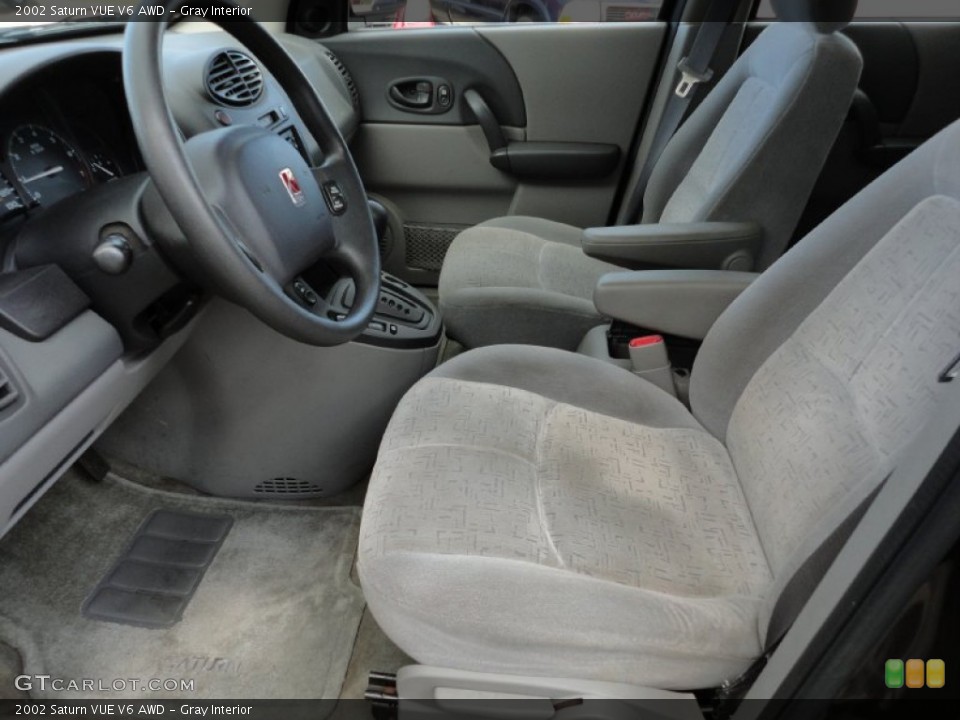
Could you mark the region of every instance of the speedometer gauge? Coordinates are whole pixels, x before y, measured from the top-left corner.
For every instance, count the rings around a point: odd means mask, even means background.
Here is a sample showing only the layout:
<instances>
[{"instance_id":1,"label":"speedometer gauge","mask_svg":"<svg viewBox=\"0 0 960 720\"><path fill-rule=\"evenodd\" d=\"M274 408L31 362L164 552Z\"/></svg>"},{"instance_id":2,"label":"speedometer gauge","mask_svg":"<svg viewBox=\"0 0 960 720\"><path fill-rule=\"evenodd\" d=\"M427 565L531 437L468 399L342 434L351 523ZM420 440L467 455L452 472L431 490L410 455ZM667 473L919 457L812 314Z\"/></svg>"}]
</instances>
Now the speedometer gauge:
<instances>
[{"instance_id":1,"label":"speedometer gauge","mask_svg":"<svg viewBox=\"0 0 960 720\"><path fill-rule=\"evenodd\" d=\"M10 165L27 194L38 204L49 205L85 189L91 184L90 173L76 149L51 130L37 125L25 125L19 127L10 135L7 150Z\"/></svg>"}]
</instances>

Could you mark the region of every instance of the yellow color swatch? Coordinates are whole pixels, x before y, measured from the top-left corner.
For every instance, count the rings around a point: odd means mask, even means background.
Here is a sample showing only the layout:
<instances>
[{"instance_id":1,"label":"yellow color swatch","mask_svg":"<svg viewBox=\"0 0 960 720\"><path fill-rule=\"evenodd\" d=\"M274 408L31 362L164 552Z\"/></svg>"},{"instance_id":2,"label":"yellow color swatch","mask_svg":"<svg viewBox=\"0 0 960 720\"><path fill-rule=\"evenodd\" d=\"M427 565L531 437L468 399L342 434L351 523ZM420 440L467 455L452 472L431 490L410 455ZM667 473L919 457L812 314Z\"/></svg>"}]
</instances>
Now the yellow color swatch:
<instances>
[{"instance_id":1,"label":"yellow color swatch","mask_svg":"<svg viewBox=\"0 0 960 720\"><path fill-rule=\"evenodd\" d=\"M905 683L908 688L920 688L924 687L925 677L925 664L923 660L917 659L908 659L905 664Z\"/></svg>"},{"instance_id":2,"label":"yellow color swatch","mask_svg":"<svg viewBox=\"0 0 960 720\"><path fill-rule=\"evenodd\" d=\"M945 681L945 664L943 660L939 659L932 659L927 661L926 666L926 685L930 688L940 688L944 687Z\"/></svg>"}]
</instances>

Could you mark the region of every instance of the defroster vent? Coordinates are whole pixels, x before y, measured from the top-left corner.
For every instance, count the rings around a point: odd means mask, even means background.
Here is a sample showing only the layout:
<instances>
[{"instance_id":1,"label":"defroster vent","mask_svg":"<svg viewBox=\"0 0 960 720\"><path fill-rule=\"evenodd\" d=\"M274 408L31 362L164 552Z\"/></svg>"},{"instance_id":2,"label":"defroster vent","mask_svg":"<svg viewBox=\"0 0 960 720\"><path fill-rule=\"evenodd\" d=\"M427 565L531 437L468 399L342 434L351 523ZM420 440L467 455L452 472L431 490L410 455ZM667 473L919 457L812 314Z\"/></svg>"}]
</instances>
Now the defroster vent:
<instances>
[{"instance_id":1,"label":"defroster vent","mask_svg":"<svg viewBox=\"0 0 960 720\"><path fill-rule=\"evenodd\" d=\"M245 53L237 50L227 50L216 53L208 64L205 81L206 87L212 98L219 102L230 106L239 107L251 105L259 99L263 92L264 80L262 71L254 59Z\"/></svg>"}]
</instances>

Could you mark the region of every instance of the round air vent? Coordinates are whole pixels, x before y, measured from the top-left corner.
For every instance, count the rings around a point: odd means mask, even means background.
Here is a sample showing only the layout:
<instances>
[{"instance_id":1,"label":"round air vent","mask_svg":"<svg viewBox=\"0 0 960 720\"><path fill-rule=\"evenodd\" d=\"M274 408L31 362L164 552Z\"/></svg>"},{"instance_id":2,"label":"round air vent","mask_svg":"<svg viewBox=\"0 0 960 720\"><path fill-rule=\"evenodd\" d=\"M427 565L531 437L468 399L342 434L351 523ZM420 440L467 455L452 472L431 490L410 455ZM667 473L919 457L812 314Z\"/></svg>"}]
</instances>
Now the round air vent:
<instances>
[{"instance_id":1,"label":"round air vent","mask_svg":"<svg viewBox=\"0 0 960 720\"><path fill-rule=\"evenodd\" d=\"M208 64L205 80L206 88L213 99L228 106L239 107L251 105L259 99L263 92L264 81L262 71L255 61L246 53L235 50L227 50L215 54Z\"/></svg>"}]
</instances>

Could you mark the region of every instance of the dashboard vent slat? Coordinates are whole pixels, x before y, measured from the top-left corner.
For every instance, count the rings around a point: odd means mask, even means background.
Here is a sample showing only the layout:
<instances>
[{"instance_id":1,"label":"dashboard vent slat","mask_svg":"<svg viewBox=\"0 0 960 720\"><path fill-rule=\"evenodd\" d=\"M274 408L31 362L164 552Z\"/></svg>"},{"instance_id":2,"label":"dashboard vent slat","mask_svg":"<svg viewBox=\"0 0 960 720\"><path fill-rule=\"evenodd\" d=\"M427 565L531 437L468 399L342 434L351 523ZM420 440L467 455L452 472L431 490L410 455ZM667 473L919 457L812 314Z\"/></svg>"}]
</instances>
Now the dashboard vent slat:
<instances>
[{"instance_id":1,"label":"dashboard vent slat","mask_svg":"<svg viewBox=\"0 0 960 720\"><path fill-rule=\"evenodd\" d=\"M263 73L258 65L249 55L237 50L220 51L209 61L205 75L205 84L208 92L214 100L228 106L239 107L251 105L257 101L263 93L264 85Z\"/></svg>"}]
</instances>

